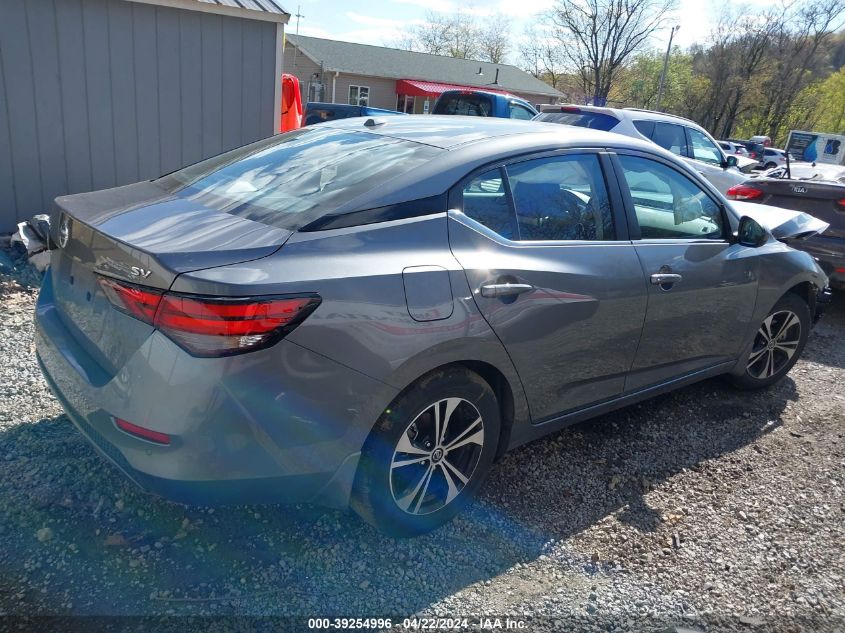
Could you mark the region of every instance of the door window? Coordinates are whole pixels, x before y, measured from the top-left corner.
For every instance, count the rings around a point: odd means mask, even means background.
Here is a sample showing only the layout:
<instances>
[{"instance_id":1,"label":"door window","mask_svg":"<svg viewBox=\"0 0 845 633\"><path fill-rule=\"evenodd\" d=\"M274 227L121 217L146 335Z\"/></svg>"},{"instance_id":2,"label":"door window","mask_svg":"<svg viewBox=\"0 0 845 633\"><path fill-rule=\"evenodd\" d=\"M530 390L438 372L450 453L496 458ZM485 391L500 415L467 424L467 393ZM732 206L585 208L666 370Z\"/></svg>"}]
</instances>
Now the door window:
<instances>
[{"instance_id":1,"label":"door window","mask_svg":"<svg viewBox=\"0 0 845 633\"><path fill-rule=\"evenodd\" d=\"M548 157L525 161L507 166L508 181L513 195L518 223L519 239L531 241L544 240L615 240L615 232L609 200L598 156L594 154L583 154Z\"/></svg>"},{"instance_id":2,"label":"door window","mask_svg":"<svg viewBox=\"0 0 845 633\"><path fill-rule=\"evenodd\" d=\"M687 156L685 129L679 125L660 122L655 122L654 131L652 137L652 141L661 147L679 156Z\"/></svg>"},{"instance_id":3,"label":"door window","mask_svg":"<svg viewBox=\"0 0 845 633\"><path fill-rule=\"evenodd\" d=\"M514 119L531 120L535 115L531 111L524 107L516 103L509 103L509 114L510 118Z\"/></svg>"},{"instance_id":4,"label":"door window","mask_svg":"<svg viewBox=\"0 0 845 633\"><path fill-rule=\"evenodd\" d=\"M704 134L700 131L691 128L687 128L692 158L704 162L715 165L721 165L723 159L721 153L714 143Z\"/></svg>"},{"instance_id":5,"label":"door window","mask_svg":"<svg viewBox=\"0 0 845 633\"><path fill-rule=\"evenodd\" d=\"M473 178L463 189L463 213L506 239L517 239L515 232L515 220L508 199L500 169L494 169Z\"/></svg>"},{"instance_id":6,"label":"door window","mask_svg":"<svg viewBox=\"0 0 845 633\"><path fill-rule=\"evenodd\" d=\"M679 172L660 162L635 156L620 155L619 159L631 196L643 239L722 239L724 234L721 210L718 204L694 182Z\"/></svg>"}]
</instances>

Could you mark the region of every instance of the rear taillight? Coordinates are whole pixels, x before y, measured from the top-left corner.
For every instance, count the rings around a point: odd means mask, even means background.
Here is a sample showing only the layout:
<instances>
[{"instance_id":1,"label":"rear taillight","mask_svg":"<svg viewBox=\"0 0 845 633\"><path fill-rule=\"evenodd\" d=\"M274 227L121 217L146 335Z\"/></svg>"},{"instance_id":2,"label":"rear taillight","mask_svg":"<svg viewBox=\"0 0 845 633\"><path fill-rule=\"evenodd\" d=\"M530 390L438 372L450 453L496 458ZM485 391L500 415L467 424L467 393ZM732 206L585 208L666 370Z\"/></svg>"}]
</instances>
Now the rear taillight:
<instances>
[{"instance_id":1,"label":"rear taillight","mask_svg":"<svg viewBox=\"0 0 845 633\"><path fill-rule=\"evenodd\" d=\"M561 112L576 113L580 113L581 109L579 107L575 106L561 106L560 109Z\"/></svg>"},{"instance_id":2,"label":"rear taillight","mask_svg":"<svg viewBox=\"0 0 845 633\"><path fill-rule=\"evenodd\" d=\"M837 204L840 208L841 209L845 210L845 198L843 198L839 200L838 199Z\"/></svg>"},{"instance_id":3,"label":"rear taillight","mask_svg":"<svg viewBox=\"0 0 845 633\"><path fill-rule=\"evenodd\" d=\"M156 311L161 299L162 293L156 290L116 281L112 279L100 277L99 281L104 293L115 308L149 324L153 323Z\"/></svg>"},{"instance_id":4,"label":"rear taillight","mask_svg":"<svg viewBox=\"0 0 845 633\"><path fill-rule=\"evenodd\" d=\"M290 296L239 298L234 299L166 293L101 277L100 283L111 303L118 309L155 327L194 356L212 357L232 355L266 347L277 342L304 320L321 302L317 294Z\"/></svg>"},{"instance_id":5,"label":"rear taillight","mask_svg":"<svg viewBox=\"0 0 845 633\"><path fill-rule=\"evenodd\" d=\"M741 184L730 187L727 191L726 194L729 199L736 200L754 200L763 196L765 192L750 186Z\"/></svg>"}]
</instances>

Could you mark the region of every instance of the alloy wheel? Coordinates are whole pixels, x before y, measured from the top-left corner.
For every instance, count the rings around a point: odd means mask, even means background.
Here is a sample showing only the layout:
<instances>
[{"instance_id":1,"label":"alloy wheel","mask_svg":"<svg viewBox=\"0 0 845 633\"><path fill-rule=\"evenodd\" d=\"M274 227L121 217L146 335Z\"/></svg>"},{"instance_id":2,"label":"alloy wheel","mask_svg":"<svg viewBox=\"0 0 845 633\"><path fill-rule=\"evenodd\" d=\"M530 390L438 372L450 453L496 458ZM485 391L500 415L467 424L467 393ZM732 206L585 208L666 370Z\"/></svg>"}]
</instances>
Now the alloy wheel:
<instances>
[{"instance_id":1,"label":"alloy wheel","mask_svg":"<svg viewBox=\"0 0 845 633\"><path fill-rule=\"evenodd\" d=\"M769 315L763 322L755 337L754 343L747 364L747 373L754 378L762 380L769 378L777 373L787 365L797 351L801 337L801 321L796 314L788 310L782 310Z\"/></svg>"},{"instance_id":2,"label":"alloy wheel","mask_svg":"<svg viewBox=\"0 0 845 633\"><path fill-rule=\"evenodd\" d=\"M418 515L430 514L443 508L457 498L472 477L481 457L484 440L484 423L476 406L462 398L452 397L437 401L426 408L411 422L399 438L391 460L390 487L394 502L400 509L409 514Z\"/></svg>"}]
</instances>

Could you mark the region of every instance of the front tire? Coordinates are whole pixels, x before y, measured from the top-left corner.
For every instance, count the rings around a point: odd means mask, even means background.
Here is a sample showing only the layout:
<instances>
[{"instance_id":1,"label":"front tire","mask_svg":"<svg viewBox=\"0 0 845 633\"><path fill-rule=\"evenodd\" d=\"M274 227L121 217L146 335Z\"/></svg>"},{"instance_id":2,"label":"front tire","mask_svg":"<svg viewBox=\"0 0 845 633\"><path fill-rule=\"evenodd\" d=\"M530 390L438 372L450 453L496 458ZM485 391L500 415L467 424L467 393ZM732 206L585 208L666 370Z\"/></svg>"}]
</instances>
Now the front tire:
<instances>
[{"instance_id":1,"label":"front tire","mask_svg":"<svg viewBox=\"0 0 845 633\"><path fill-rule=\"evenodd\" d=\"M744 389L757 389L767 387L781 380L791 369L799 358L806 344L810 329L811 317L808 304L795 294L787 294L774 306L755 333L750 353L745 362L745 372L741 375L732 377L732 382L738 387Z\"/></svg>"},{"instance_id":2,"label":"front tire","mask_svg":"<svg viewBox=\"0 0 845 633\"><path fill-rule=\"evenodd\" d=\"M449 521L466 505L483 482L496 454L500 425L500 414L497 399L488 383L477 374L459 366L431 372L405 392L383 413L365 444L357 472L350 505L359 516L383 532L393 536L407 537L421 534L437 528Z\"/></svg>"}]
</instances>

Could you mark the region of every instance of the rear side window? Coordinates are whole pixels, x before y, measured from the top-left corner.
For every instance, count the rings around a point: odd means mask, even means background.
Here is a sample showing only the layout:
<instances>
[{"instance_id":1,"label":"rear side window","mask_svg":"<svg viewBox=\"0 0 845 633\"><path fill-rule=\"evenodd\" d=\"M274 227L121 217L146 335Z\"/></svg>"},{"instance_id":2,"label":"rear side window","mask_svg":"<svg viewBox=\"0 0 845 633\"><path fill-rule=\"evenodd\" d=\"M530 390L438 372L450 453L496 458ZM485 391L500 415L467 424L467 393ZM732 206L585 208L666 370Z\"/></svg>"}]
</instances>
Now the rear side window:
<instances>
[{"instance_id":1,"label":"rear side window","mask_svg":"<svg viewBox=\"0 0 845 633\"><path fill-rule=\"evenodd\" d=\"M540 158L509 165L506 169L506 183L501 170L495 169L477 176L465 185L463 191L463 213L505 238L524 241L590 240L614 240L616 236L609 200L598 156L592 154ZM511 205L508 193L512 194L515 210Z\"/></svg>"},{"instance_id":2,"label":"rear side window","mask_svg":"<svg viewBox=\"0 0 845 633\"><path fill-rule=\"evenodd\" d=\"M479 116L492 116L493 106L491 98L485 95L470 93L447 93L440 97L433 112L435 114Z\"/></svg>"},{"instance_id":3,"label":"rear side window","mask_svg":"<svg viewBox=\"0 0 845 633\"><path fill-rule=\"evenodd\" d=\"M474 178L463 188L463 213L506 239L517 239L515 228L515 220L508 199L501 170L495 169L484 173Z\"/></svg>"},{"instance_id":4,"label":"rear side window","mask_svg":"<svg viewBox=\"0 0 845 633\"><path fill-rule=\"evenodd\" d=\"M660 122L655 122L654 126L654 131L652 137L652 141L661 147L679 156L687 156L685 128L679 125Z\"/></svg>"},{"instance_id":5,"label":"rear side window","mask_svg":"<svg viewBox=\"0 0 845 633\"><path fill-rule=\"evenodd\" d=\"M442 154L444 150L423 144L366 133L335 129L317 125L278 135L201 162L163 177L157 181L162 187L196 203L241 217L290 230L294 230L338 208L343 204L387 181L410 171Z\"/></svg>"},{"instance_id":6,"label":"rear side window","mask_svg":"<svg viewBox=\"0 0 845 633\"><path fill-rule=\"evenodd\" d=\"M615 240L615 234L609 201L600 164L596 154L559 156L525 161L507 167L508 180L513 194L521 240Z\"/></svg>"},{"instance_id":7,"label":"rear side window","mask_svg":"<svg viewBox=\"0 0 845 633\"><path fill-rule=\"evenodd\" d=\"M633 122L636 129L644 136L649 139L652 139L654 133L655 123L654 121L639 120Z\"/></svg>"},{"instance_id":8,"label":"rear side window","mask_svg":"<svg viewBox=\"0 0 845 633\"><path fill-rule=\"evenodd\" d=\"M547 122L556 123L606 131L612 130L620 122L616 118L607 114L595 112L544 112L537 116L535 120Z\"/></svg>"}]
</instances>

